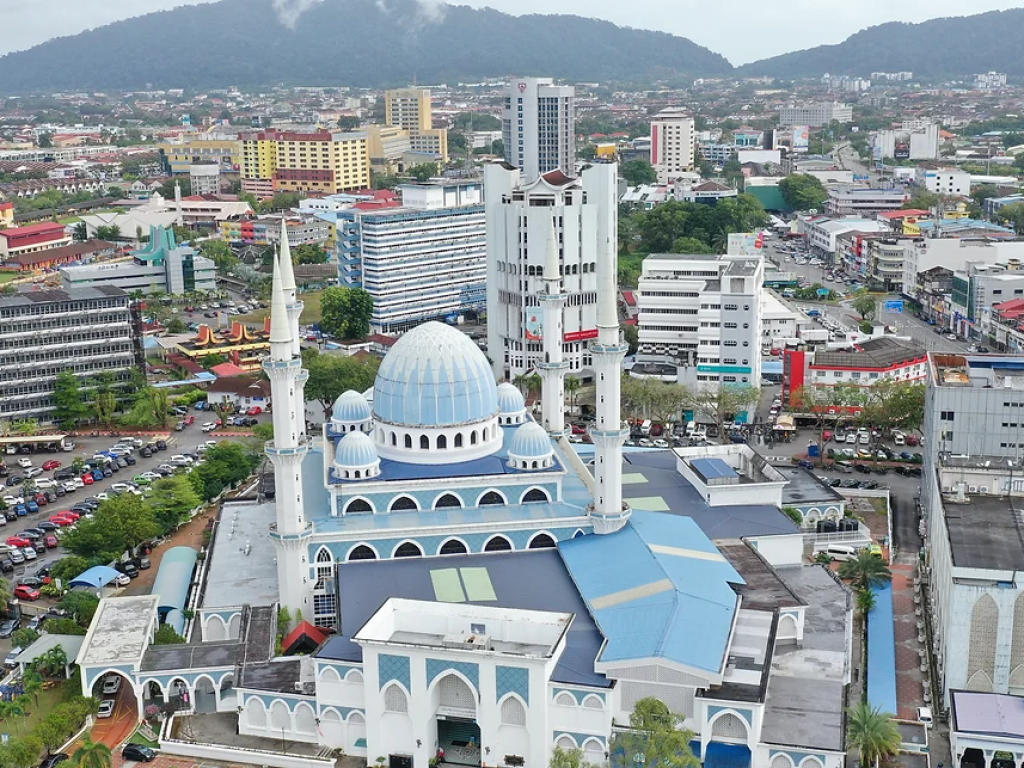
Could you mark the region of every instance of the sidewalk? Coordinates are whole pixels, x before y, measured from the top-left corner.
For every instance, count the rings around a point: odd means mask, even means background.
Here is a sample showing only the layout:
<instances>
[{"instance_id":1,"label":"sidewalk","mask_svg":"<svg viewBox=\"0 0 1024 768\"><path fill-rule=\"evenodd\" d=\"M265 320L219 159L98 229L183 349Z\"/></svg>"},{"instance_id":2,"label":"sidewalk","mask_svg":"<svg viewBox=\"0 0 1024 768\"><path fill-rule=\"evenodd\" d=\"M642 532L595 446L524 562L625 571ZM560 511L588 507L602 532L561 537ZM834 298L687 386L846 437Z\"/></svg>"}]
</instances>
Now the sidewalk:
<instances>
[{"instance_id":1,"label":"sidewalk","mask_svg":"<svg viewBox=\"0 0 1024 768\"><path fill-rule=\"evenodd\" d=\"M922 646L918 641L917 617L915 611L913 580L915 568L914 564L896 563L890 566L892 577L896 654L898 717L902 719L917 720L917 708L923 705L923 682L927 674L921 672L919 651Z\"/></svg>"}]
</instances>

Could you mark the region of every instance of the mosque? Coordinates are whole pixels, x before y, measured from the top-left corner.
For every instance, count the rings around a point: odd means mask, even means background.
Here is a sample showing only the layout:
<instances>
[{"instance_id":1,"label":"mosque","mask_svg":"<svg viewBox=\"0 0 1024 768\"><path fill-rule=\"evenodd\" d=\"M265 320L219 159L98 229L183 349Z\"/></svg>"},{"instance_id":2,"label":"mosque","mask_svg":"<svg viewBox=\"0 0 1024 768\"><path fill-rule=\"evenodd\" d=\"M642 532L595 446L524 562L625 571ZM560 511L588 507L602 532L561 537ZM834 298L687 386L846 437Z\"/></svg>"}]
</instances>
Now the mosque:
<instances>
[{"instance_id":1,"label":"mosque","mask_svg":"<svg viewBox=\"0 0 1024 768\"><path fill-rule=\"evenodd\" d=\"M423 768L437 761L470 766L547 766L554 748L581 748L588 763L607 764L614 731L626 724L638 699L656 696L686 720L695 753L708 768L838 768L844 761L843 704L850 673L852 607L849 592L824 568L804 564L803 534L780 509L788 480L746 446L623 453L626 434L618 405L623 345L617 315L615 238L598 255L598 337L590 346L597 391L591 454L568 442L563 410L562 309L567 298L561 281L557 207L550 224L523 257L542 270L544 288L537 295L543 318L542 415L535 421L514 385L496 382L484 352L456 328L429 322L408 332L387 352L371 391L343 393L319 435L306 434L298 301L286 236L274 264L269 355L263 365L272 385L274 438L265 448L275 474L274 499L225 504L209 550L177 603L166 589L149 597L104 599L77 658L86 692L112 672L128 678L141 711L151 701L177 700L186 734L169 725L160 743L165 753L236 760L236 742L194 735L213 719L187 718L192 712L228 719L261 765L308 768L332 765L329 749L402 768ZM284 655L273 647L278 606L301 618L308 654ZM156 625L188 604L187 646L152 646Z\"/></svg>"}]
</instances>

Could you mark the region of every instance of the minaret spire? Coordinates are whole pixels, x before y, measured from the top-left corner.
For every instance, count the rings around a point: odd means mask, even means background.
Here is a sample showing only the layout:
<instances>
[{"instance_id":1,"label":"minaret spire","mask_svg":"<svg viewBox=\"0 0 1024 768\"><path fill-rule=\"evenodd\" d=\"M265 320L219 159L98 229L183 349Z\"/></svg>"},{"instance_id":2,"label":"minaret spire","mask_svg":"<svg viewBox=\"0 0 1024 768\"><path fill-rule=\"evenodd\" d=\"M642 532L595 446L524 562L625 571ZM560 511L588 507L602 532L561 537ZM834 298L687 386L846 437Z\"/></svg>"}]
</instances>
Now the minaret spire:
<instances>
[{"instance_id":1,"label":"minaret spire","mask_svg":"<svg viewBox=\"0 0 1024 768\"><path fill-rule=\"evenodd\" d=\"M280 239L279 256L281 275L281 281L288 321L291 328L293 354L297 355L301 354L301 335L299 331L299 321L304 305L297 297L297 290L287 229L287 217L282 213Z\"/></svg>"},{"instance_id":2,"label":"minaret spire","mask_svg":"<svg viewBox=\"0 0 1024 768\"><path fill-rule=\"evenodd\" d=\"M543 425L550 435L558 437L565 434L564 403L564 377L569 365L564 361L563 338L563 308L567 297L563 290L558 241L553 215L546 232L545 259L543 273L544 289L537 297L542 307L543 319L543 340L544 360L536 365L542 378L542 409Z\"/></svg>"}]
</instances>

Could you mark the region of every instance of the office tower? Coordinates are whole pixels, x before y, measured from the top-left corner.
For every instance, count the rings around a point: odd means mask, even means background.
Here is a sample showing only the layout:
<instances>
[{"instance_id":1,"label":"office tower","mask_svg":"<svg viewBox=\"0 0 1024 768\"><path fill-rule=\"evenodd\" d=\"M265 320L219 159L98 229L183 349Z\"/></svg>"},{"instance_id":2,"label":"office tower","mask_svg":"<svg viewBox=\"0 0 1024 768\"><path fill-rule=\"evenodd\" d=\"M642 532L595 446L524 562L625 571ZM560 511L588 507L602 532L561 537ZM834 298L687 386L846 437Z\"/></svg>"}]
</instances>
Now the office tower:
<instances>
[{"instance_id":1,"label":"office tower","mask_svg":"<svg viewBox=\"0 0 1024 768\"><path fill-rule=\"evenodd\" d=\"M522 180L527 184L550 170L558 169L569 175L574 175L575 157L575 98L573 86L556 86L550 78L520 78L510 80L506 86L503 114L503 138L506 161L522 170Z\"/></svg>"}]
</instances>

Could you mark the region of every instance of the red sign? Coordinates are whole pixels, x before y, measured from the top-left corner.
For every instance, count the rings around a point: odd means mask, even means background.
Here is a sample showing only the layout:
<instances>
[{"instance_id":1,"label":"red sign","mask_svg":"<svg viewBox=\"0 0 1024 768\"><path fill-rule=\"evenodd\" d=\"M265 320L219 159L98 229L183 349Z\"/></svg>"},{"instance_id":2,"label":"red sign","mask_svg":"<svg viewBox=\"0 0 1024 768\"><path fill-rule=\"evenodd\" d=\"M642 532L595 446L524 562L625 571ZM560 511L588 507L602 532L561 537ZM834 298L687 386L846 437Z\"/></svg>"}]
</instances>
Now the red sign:
<instances>
[{"instance_id":1,"label":"red sign","mask_svg":"<svg viewBox=\"0 0 1024 768\"><path fill-rule=\"evenodd\" d=\"M564 334L564 341L567 342L579 341L598 338L598 330L596 329L583 331L573 332Z\"/></svg>"}]
</instances>

